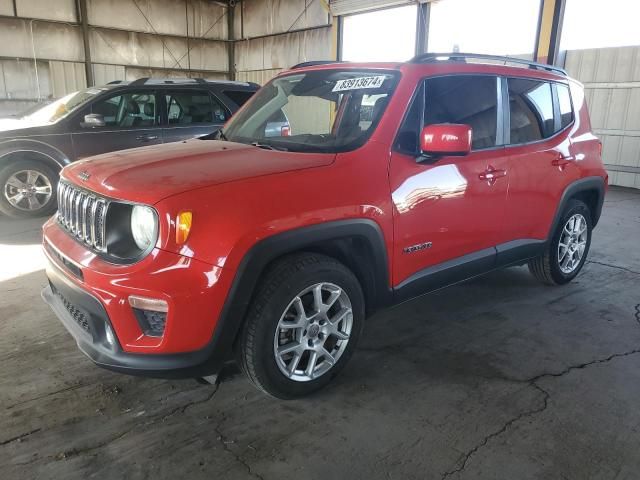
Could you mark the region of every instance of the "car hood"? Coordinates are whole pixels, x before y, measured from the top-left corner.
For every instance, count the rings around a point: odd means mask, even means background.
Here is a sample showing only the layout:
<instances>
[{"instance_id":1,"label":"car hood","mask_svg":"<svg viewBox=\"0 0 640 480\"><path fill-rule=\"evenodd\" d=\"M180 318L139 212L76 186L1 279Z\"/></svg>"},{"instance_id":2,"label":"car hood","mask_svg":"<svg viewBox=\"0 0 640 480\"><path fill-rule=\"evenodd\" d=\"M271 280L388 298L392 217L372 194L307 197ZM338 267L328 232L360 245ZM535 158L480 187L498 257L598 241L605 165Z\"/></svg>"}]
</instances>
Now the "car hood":
<instances>
[{"instance_id":1,"label":"car hood","mask_svg":"<svg viewBox=\"0 0 640 480\"><path fill-rule=\"evenodd\" d=\"M47 124L39 124L21 119L3 118L5 119L0 119L0 138L24 137L29 135L41 133L43 127L47 127Z\"/></svg>"},{"instance_id":2,"label":"car hood","mask_svg":"<svg viewBox=\"0 0 640 480\"><path fill-rule=\"evenodd\" d=\"M16 129L23 128L27 126L22 120L14 118L0 118L0 132Z\"/></svg>"},{"instance_id":3,"label":"car hood","mask_svg":"<svg viewBox=\"0 0 640 480\"><path fill-rule=\"evenodd\" d=\"M193 139L189 141L156 145L100 155L71 164L63 170L62 177L80 186L112 198L149 204L153 204L167 197L193 189L250 178L301 169L317 167L332 164L336 154L300 153L268 150L244 144L222 141Z\"/></svg>"}]
</instances>

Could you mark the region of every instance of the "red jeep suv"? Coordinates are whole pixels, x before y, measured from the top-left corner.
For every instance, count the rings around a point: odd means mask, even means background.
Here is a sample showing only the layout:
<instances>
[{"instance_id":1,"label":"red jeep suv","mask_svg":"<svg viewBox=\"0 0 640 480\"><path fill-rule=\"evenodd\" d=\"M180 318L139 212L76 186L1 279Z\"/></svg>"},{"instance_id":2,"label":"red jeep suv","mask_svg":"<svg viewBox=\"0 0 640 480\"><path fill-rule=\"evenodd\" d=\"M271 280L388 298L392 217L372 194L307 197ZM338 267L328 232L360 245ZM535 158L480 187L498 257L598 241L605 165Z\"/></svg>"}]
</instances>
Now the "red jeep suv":
<instances>
[{"instance_id":1,"label":"red jeep suv","mask_svg":"<svg viewBox=\"0 0 640 480\"><path fill-rule=\"evenodd\" d=\"M281 398L301 397L327 384L344 366L356 348L366 317L376 310L502 267L527 264L536 278L555 286L571 281L584 265L603 202L608 178L601 161L601 144L592 132L582 87L559 68L508 58L466 54L427 54L401 64L305 63L283 72L261 89L220 131L199 139L106 154L65 167L58 190L58 213L43 226L49 283L42 295L73 336L81 350L98 365L121 372L161 377L212 377L227 360L237 359L251 381L263 391Z\"/></svg>"}]
</instances>

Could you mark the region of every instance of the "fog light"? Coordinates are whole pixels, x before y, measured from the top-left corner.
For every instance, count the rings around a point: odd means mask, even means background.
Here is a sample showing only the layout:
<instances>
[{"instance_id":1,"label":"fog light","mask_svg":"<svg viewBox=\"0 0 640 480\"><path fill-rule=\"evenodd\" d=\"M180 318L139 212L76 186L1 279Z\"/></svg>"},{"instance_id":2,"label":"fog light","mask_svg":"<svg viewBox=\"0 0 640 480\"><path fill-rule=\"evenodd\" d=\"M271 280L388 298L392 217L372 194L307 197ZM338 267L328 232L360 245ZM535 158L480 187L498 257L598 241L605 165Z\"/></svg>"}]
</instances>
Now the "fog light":
<instances>
[{"instance_id":1,"label":"fog light","mask_svg":"<svg viewBox=\"0 0 640 480\"><path fill-rule=\"evenodd\" d=\"M105 326L105 338L107 342L110 346L114 346L115 344L115 337L111 328L107 323Z\"/></svg>"}]
</instances>

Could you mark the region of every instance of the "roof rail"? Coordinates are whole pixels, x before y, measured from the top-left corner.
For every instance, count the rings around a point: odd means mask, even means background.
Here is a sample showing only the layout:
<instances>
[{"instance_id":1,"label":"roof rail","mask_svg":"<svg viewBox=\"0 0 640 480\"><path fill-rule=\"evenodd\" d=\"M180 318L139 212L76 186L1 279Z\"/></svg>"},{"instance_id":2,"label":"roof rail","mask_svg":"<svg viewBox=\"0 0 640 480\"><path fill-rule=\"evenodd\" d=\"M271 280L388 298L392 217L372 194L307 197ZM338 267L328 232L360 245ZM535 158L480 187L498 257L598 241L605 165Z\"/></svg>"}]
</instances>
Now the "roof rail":
<instances>
[{"instance_id":1,"label":"roof rail","mask_svg":"<svg viewBox=\"0 0 640 480\"><path fill-rule=\"evenodd\" d=\"M508 63L524 65L532 69L545 70L567 76L567 72L562 68L551 65L539 63L523 59L505 56L491 55L471 53L463 53L454 52L450 53L428 53L419 55L411 59L409 63L434 63L440 61L460 61L464 62L468 59L490 60L491 61L502 62L506 65Z\"/></svg>"},{"instance_id":2,"label":"roof rail","mask_svg":"<svg viewBox=\"0 0 640 480\"><path fill-rule=\"evenodd\" d=\"M337 63L346 63L342 61L332 60L318 60L316 61L312 61L302 62L297 64L290 67L290 70L306 67L322 65Z\"/></svg>"},{"instance_id":3,"label":"roof rail","mask_svg":"<svg viewBox=\"0 0 640 480\"><path fill-rule=\"evenodd\" d=\"M133 81L129 84L130 86L143 85L149 80L149 77L142 77Z\"/></svg>"},{"instance_id":4,"label":"roof rail","mask_svg":"<svg viewBox=\"0 0 640 480\"><path fill-rule=\"evenodd\" d=\"M257 84L252 82L248 82L224 80L214 80L216 79L208 80L203 78L197 77L162 78L146 77L141 77L128 83L129 86L148 85L156 85L161 84L169 85L174 84L178 85L183 84L191 84L195 83L200 84L206 84L210 83L215 84L225 84L243 86L260 86ZM117 80L107 83L112 84L126 83L126 81Z\"/></svg>"}]
</instances>

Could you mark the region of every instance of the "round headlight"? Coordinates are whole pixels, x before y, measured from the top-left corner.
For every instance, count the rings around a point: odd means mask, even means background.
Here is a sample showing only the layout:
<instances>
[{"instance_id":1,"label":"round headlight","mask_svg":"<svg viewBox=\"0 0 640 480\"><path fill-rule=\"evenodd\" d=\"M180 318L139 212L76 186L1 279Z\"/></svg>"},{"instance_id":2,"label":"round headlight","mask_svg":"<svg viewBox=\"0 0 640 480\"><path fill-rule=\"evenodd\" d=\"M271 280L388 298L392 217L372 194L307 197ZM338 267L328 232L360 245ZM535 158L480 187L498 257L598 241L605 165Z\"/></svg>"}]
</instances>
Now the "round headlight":
<instances>
[{"instance_id":1,"label":"round headlight","mask_svg":"<svg viewBox=\"0 0 640 480\"><path fill-rule=\"evenodd\" d=\"M137 205L133 207L131 214L131 230L134 241L141 250L147 250L155 240L155 236L157 228L156 221L156 217L153 210L149 207Z\"/></svg>"}]
</instances>

